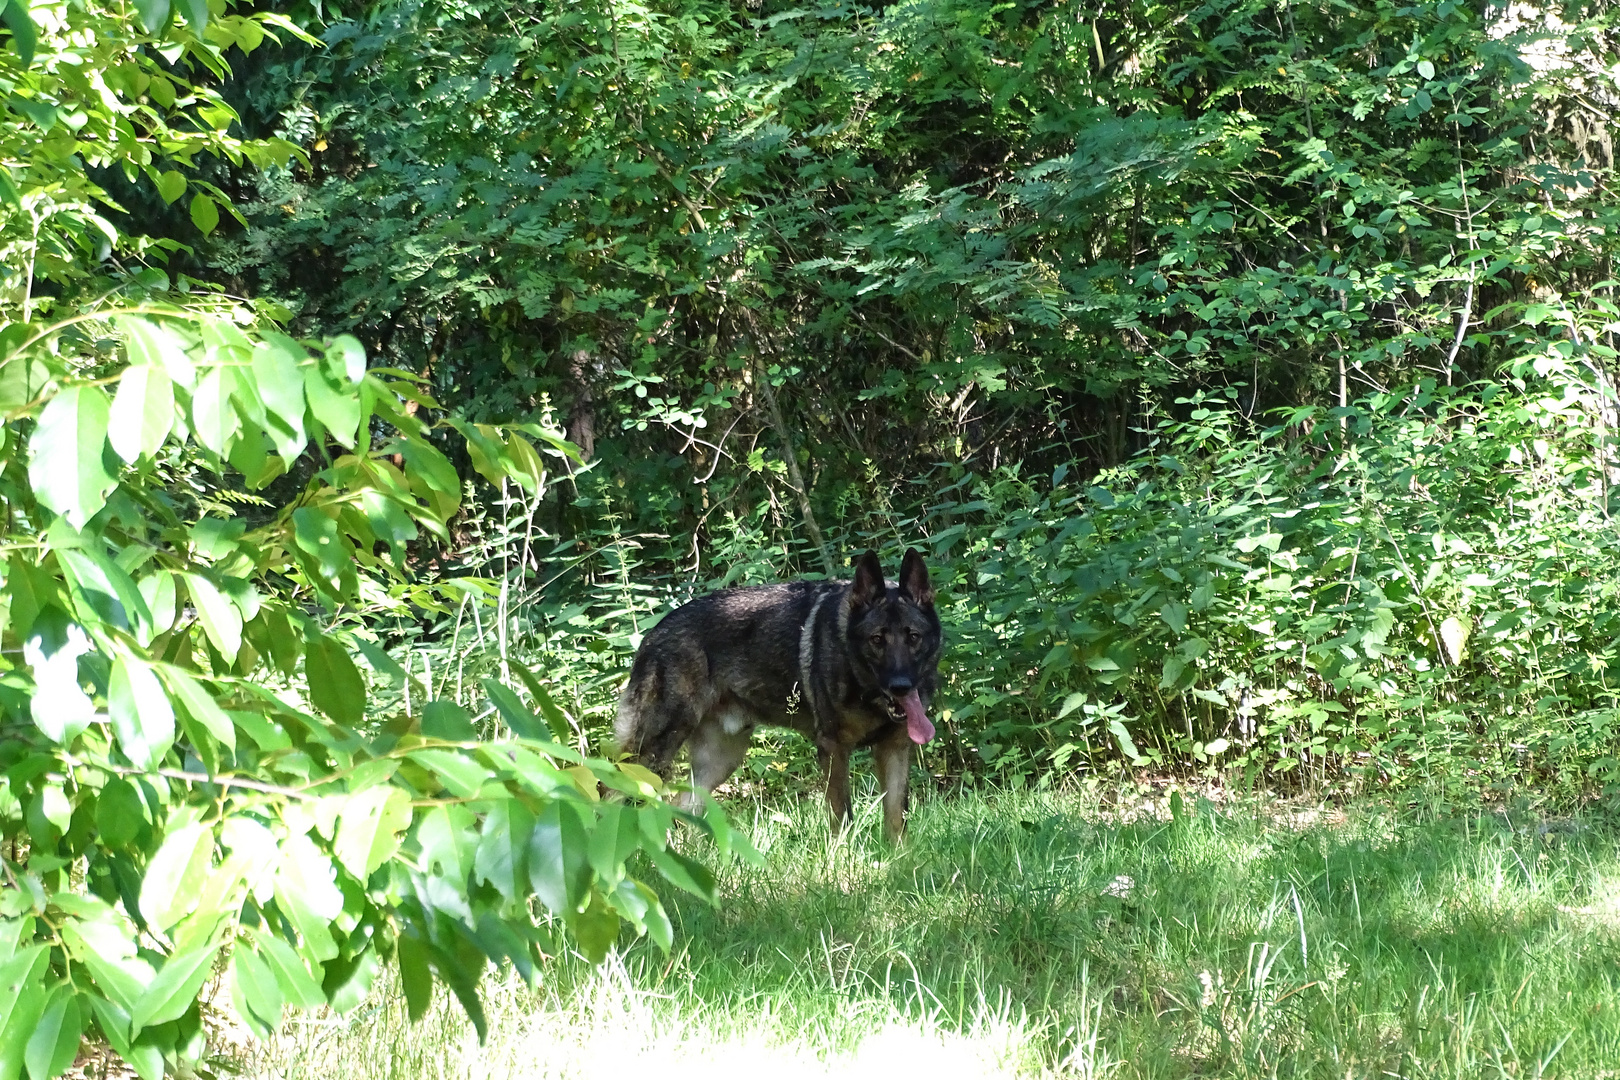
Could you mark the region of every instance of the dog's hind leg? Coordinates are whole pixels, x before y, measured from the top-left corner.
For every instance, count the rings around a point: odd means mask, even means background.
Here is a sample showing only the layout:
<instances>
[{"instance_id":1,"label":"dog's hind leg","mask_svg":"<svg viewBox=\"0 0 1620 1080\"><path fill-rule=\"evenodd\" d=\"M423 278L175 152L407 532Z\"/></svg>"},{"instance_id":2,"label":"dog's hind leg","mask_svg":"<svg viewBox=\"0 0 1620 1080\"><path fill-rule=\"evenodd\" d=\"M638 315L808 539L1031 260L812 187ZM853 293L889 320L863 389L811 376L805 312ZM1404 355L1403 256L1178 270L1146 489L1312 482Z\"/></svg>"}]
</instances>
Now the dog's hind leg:
<instances>
[{"instance_id":1,"label":"dog's hind leg","mask_svg":"<svg viewBox=\"0 0 1620 1080\"><path fill-rule=\"evenodd\" d=\"M652 729L652 734L643 742L638 755L642 763L660 776L667 778L674 758L681 747L699 727L699 713L692 703L681 697L659 701L657 708L657 723Z\"/></svg>"},{"instance_id":2,"label":"dog's hind leg","mask_svg":"<svg viewBox=\"0 0 1620 1080\"><path fill-rule=\"evenodd\" d=\"M745 759L753 727L751 722L728 712L709 715L699 724L688 741L691 757L693 785L711 792L728 778ZM701 802L695 798L684 798L682 802L685 809L696 810Z\"/></svg>"}]
</instances>

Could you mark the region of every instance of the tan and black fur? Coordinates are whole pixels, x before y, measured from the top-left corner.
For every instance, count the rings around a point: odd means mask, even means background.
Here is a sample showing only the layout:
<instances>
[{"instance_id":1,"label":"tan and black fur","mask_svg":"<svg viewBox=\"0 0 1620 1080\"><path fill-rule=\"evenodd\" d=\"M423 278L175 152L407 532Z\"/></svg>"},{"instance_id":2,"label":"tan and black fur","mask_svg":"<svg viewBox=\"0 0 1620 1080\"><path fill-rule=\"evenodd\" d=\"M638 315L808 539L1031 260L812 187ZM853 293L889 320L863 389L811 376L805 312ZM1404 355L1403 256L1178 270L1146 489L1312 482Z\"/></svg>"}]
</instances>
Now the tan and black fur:
<instances>
[{"instance_id":1,"label":"tan and black fur","mask_svg":"<svg viewBox=\"0 0 1620 1080\"><path fill-rule=\"evenodd\" d=\"M901 702L914 689L925 711L935 691L942 632L926 567L919 551L906 552L897 583L885 582L876 554L868 550L858 561L853 581L807 581L723 590L696 599L668 614L642 640L619 706L615 730L622 749L666 778L679 747L690 745L694 784L712 791L742 763L754 726L764 724L795 728L814 740L827 781L827 799L835 830L850 817L849 757L856 748L870 747L883 793L885 834L895 840L902 834L913 742Z\"/></svg>"}]
</instances>

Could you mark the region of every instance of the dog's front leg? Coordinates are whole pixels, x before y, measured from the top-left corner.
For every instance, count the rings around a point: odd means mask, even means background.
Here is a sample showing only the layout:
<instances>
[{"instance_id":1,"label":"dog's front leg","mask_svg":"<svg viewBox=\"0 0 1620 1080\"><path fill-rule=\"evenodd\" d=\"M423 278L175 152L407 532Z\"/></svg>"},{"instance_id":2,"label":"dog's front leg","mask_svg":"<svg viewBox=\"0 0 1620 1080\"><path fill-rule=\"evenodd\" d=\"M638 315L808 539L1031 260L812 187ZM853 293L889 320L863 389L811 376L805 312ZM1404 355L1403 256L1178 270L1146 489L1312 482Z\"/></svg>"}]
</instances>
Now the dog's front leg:
<instances>
[{"instance_id":1,"label":"dog's front leg","mask_svg":"<svg viewBox=\"0 0 1620 1080\"><path fill-rule=\"evenodd\" d=\"M903 838L913 744L902 727L898 734L873 747L874 763L883 795L884 835L890 843L898 843Z\"/></svg>"},{"instance_id":2,"label":"dog's front leg","mask_svg":"<svg viewBox=\"0 0 1620 1080\"><path fill-rule=\"evenodd\" d=\"M826 796L832 831L836 836L852 816L849 770L849 751L839 744L822 745L819 755L826 777Z\"/></svg>"}]
</instances>

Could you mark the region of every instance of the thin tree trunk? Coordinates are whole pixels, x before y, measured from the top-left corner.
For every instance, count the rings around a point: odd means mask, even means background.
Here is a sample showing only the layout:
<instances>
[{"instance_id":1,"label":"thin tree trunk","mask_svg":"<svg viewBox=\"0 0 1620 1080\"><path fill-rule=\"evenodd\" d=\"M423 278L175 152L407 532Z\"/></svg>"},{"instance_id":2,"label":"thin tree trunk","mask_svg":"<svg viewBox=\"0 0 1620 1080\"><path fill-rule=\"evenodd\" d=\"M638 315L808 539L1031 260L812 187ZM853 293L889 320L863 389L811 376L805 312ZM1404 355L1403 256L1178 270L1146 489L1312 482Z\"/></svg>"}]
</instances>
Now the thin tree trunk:
<instances>
[{"instance_id":1,"label":"thin tree trunk","mask_svg":"<svg viewBox=\"0 0 1620 1080\"><path fill-rule=\"evenodd\" d=\"M595 421L594 398L589 369L590 353L585 350L577 350L569 356L568 371L574 390L574 400L564 429L570 442L579 447L584 461L588 462L594 457L594 425ZM568 466L571 473L574 467L569 461Z\"/></svg>"},{"instance_id":2,"label":"thin tree trunk","mask_svg":"<svg viewBox=\"0 0 1620 1080\"><path fill-rule=\"evenodd\" d=\"M818 550L822 562L829 577L836 576L836 568L826 541L815 516L797 460L795 446L766 371L756 362L755 367L755 380L766 402L770 421L778 436L785 460L789 483L795 493L807 531Z\"/></svg>"},{"instance_id":3,"label":"thin tree trunk","mask_svg":"<svg viewBox=\"0 0 1620 1080\"><path fill-rule=\"evenodd\" d=\"M759 360L762 351L777 352L774 348L767 346L767 340L751 311L743 306L740 311L749 328L754 343L753 356L753 368L754 380L766 403L769 421L778 437L784 457L790 486L796 496L806 529L818 552L828 577L836 576L837 570L828 545L814 513L797 459L795 445L767 373Z\"/></svg>"}]
</instances>

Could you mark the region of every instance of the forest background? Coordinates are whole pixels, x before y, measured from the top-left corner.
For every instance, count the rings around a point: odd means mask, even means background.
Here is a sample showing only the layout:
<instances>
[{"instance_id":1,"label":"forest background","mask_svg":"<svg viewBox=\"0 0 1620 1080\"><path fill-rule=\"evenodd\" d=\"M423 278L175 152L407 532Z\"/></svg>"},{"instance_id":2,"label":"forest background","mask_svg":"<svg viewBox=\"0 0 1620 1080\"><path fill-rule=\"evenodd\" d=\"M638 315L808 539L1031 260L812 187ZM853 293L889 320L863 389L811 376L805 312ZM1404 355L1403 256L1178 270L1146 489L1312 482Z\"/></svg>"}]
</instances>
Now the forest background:
<instances>
[{"instance_id":1,"label":"forest background","mask_svg":"<svg viewBox=\"0 0 1620 1080\"><path fill-rule=\"evenodd\" d=\"M1406 791L1563 807L1611 798L1620 782L1616 653L1614 132L1619 58L1606 6L1185 2L1114 5L925 0L882 7L716 2L269 4L7 2L0 65L0 378L8 519L0 805L5 841L0 1030L36 1032L0 1065L45 1080L89 1028L151 1075L200 1046L199 987L228 953L238 1012L266 1031L285 1003L353 1005L392 955L416 1015L436 973L482 1026L476 979L490 956L530 968L565 929L599 957L626 923L668 944L671 925L651 880L713 898L714 877L670 831L655 779L609 761L608 723L631 650L662 611L710 587L841 572L859 550L927 552L949 634L936 741L920 761L938 787L1112 782L1132 771L1241 788ZM786 737L757 745L736 787L775 791L813 783L807 747ZM748 846L714 810L700 818L722 857Z\"/></svg>"}]
</instances>

